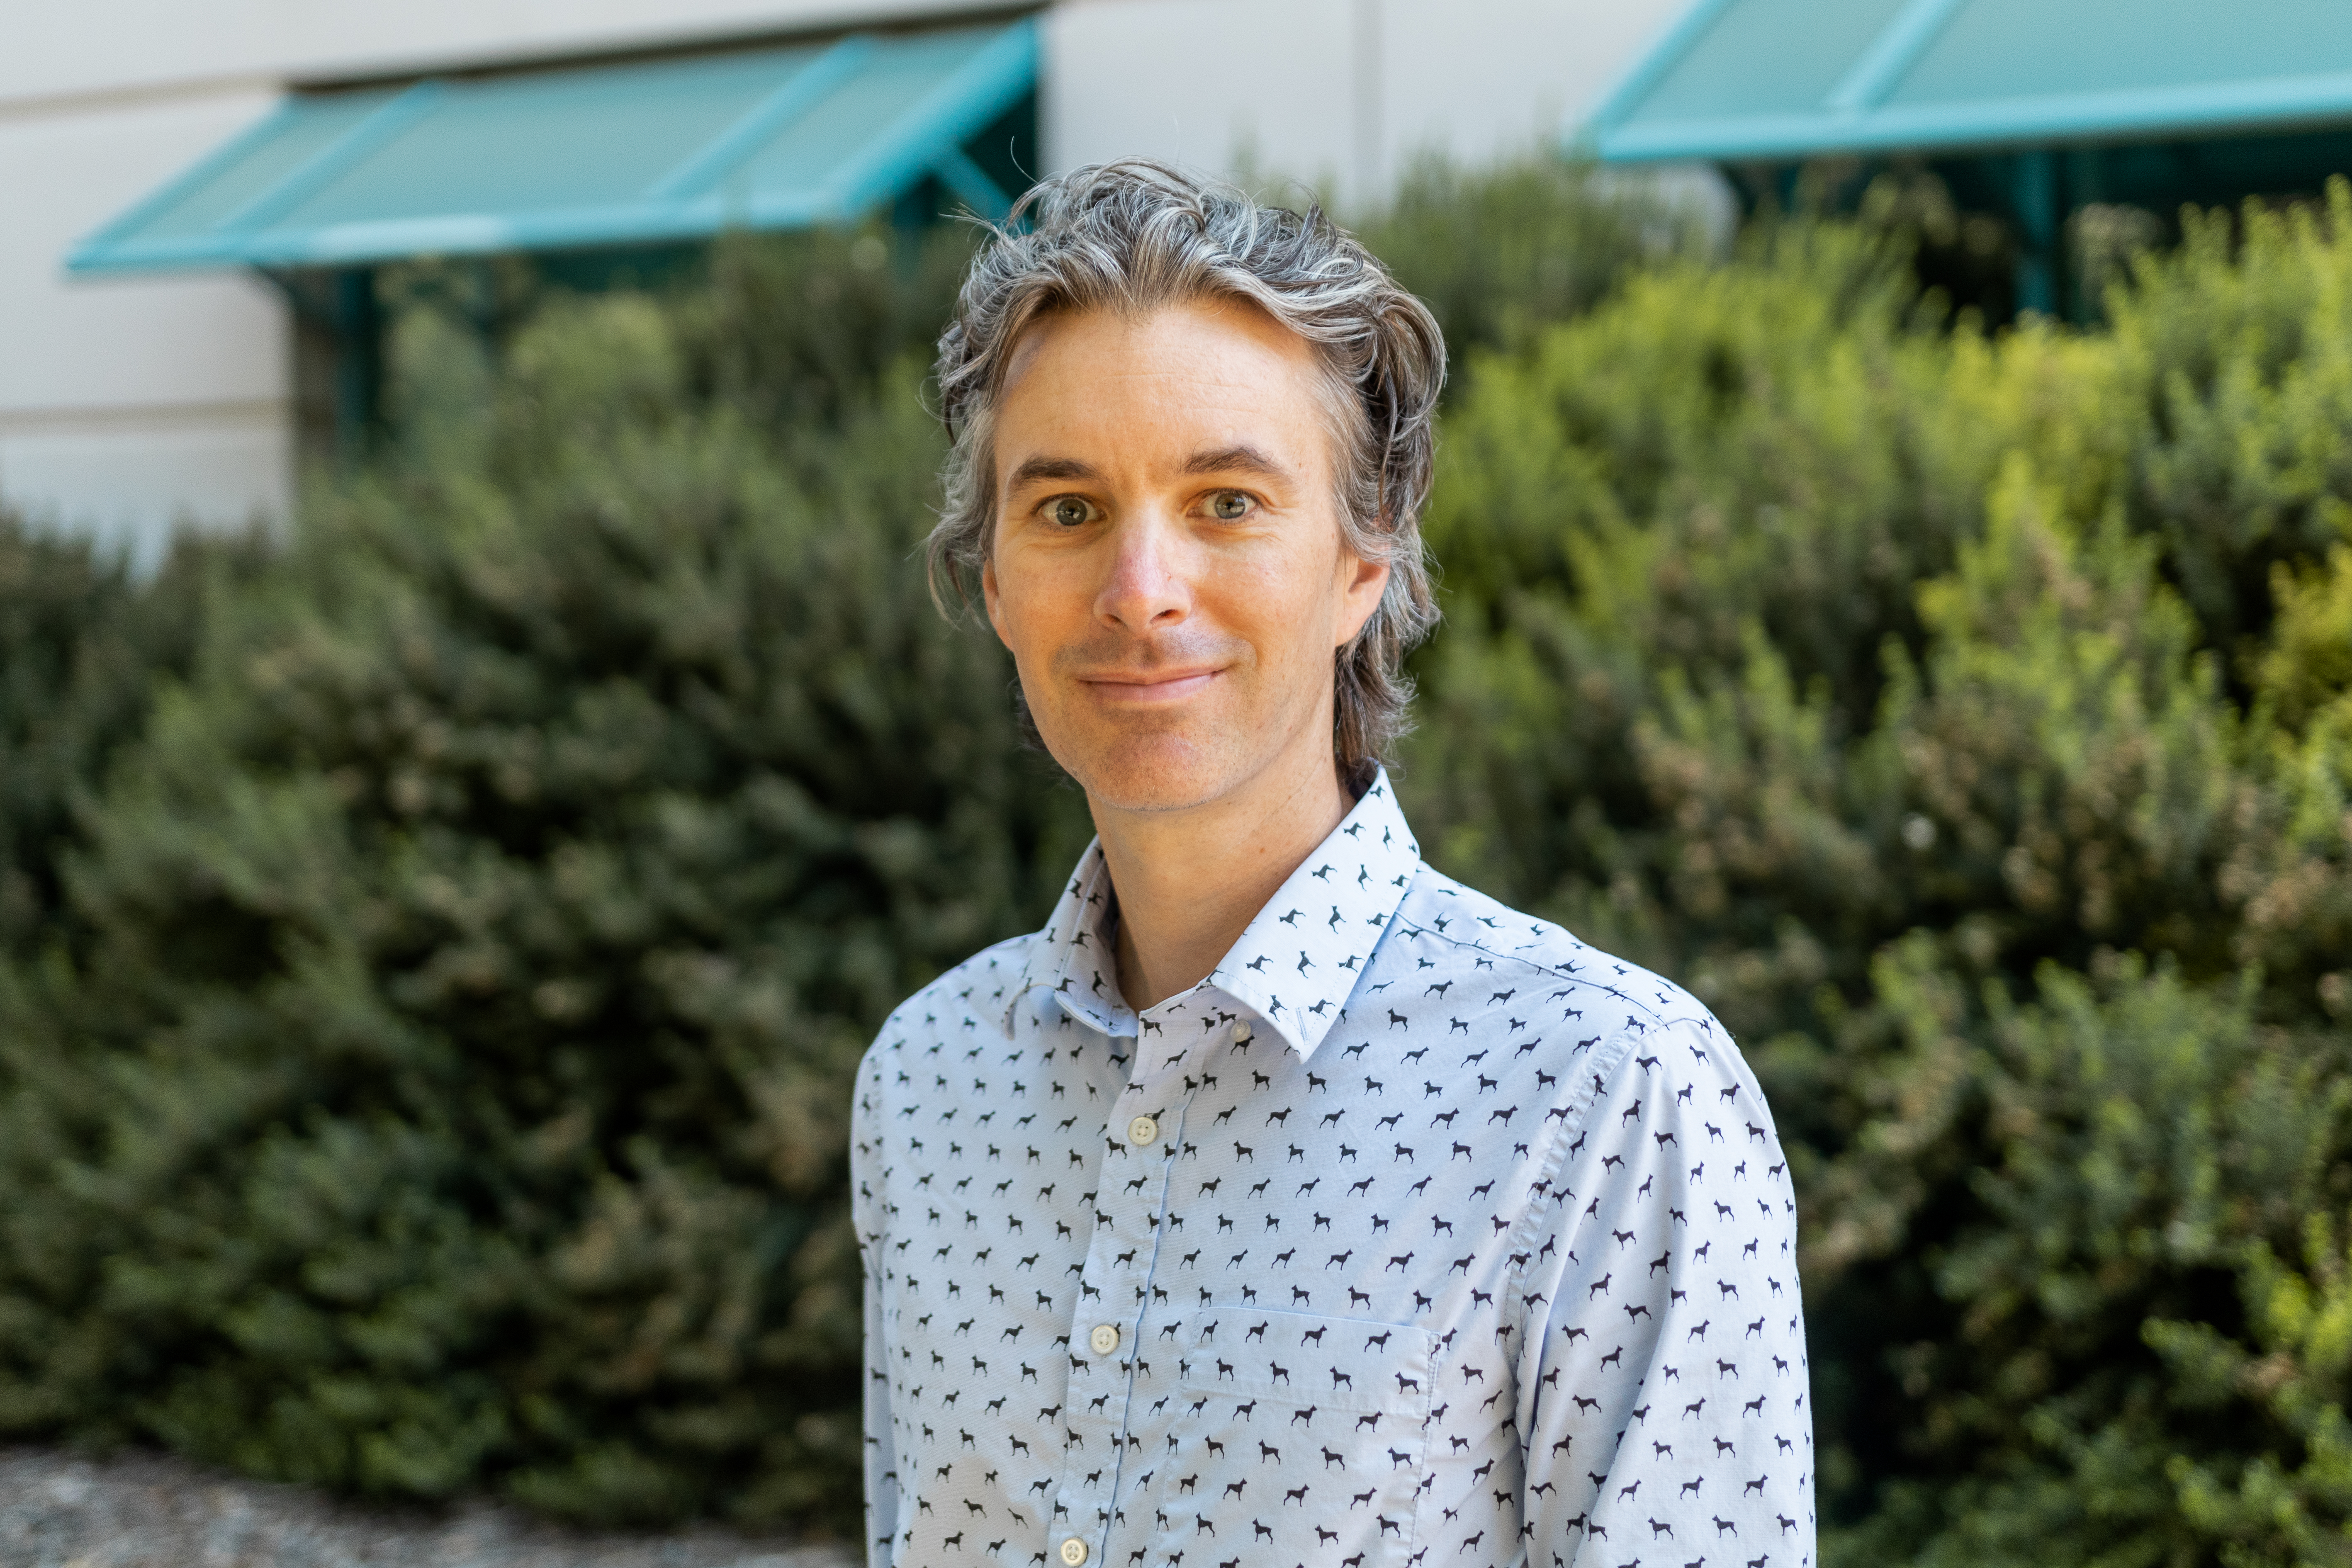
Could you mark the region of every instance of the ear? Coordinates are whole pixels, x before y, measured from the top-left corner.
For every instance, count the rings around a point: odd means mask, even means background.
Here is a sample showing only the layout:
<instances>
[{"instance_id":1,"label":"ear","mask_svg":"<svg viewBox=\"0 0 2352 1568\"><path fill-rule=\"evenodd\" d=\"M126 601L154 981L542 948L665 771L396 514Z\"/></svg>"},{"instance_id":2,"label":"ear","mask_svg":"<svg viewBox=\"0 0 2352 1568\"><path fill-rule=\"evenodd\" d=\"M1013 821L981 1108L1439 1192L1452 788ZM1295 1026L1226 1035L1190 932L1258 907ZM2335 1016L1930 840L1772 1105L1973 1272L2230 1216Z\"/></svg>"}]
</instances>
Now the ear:
<instances>
[{"instance_id":1,"label":"ear","mask_svg":"<svg viewBox=\"0 0 2352 1568\"><path fill-rule=\"evenodd\" d=\"M1335 627L1335 648L1346 647L1356 637L1379 606L1391 574L1389 563L1365 560L1350 551L1343 550L1339 568L1340 606Z\"/></svg>"}]
</instances>

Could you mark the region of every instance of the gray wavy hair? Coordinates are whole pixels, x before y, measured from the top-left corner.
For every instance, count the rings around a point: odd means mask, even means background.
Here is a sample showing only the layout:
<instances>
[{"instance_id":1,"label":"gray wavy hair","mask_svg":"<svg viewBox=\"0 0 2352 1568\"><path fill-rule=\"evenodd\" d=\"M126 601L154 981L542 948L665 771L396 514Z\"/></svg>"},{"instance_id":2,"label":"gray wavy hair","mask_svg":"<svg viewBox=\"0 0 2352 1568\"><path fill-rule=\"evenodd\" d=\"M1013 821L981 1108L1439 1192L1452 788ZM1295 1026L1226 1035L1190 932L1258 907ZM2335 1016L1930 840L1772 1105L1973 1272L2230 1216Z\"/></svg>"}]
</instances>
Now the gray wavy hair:
<instances>
[{"instance_id":1,"label":"gray wavy hair","mask_svg":"<svg viewBox=\"0 0 2352 1568\"><path fill-rule=\"evenodd\" d=\"M1435 409L1445 373L1445 346L1435 319L1366 248L1312 204L1304 213L1259 203L1236 188L1151 160L1133 159L1080 168L1035 186L989 237L969 269L952 321L940 339L937 369L942 417L953 444L944 469L945 508L927 543L933 595L943 610L970 604L992 542L996 515L995 412L1009 362L1024 331L1044 313L1108 308L1133 314L1205 297L1247 300L1313 345L1326 374L1326 414L1333 426L1339 510L1345 542L1359 556L1391 567L1381 601L1359 635L1335 653L1335 754L1343 776L1360 789L1405 724L1412 690L1401 661L1439 618L1418 523L1432 483Z\"/></svg>"}]
</instances>

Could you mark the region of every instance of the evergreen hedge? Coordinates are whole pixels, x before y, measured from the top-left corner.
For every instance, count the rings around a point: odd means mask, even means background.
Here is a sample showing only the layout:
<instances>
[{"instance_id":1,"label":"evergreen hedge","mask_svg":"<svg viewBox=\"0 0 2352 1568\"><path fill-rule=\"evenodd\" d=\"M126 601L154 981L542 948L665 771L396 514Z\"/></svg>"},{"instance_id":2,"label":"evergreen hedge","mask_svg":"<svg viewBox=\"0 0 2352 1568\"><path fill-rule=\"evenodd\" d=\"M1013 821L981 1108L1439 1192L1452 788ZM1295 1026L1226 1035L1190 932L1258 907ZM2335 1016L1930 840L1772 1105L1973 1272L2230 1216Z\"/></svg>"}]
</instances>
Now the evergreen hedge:
<instances>
[{"instance_id":1,"label":"evergreen hedge","mask_svg":"<svg viewBox=\"0 0 2352 1568\"><path fill-rule=\"evenodd\" d=\"M488 344L437 309L410 314L394 346L408 437L368 474L309 497L300 528L263 573L212 592L185 672L163 675L139 743L118 752L63 861L72 924L6 973L0 1021L0 1431L151 1439L255 1473L381 1494L436 1496L489 1481L532 1506L604 1522L652 1522L704 1511L840 1522L856 1515L858 1279L844 1198L848 1076L877 1018L930 974L1022 922L1080 847L1078 802L1020 742L1007 713L1008 668L972 628L943 625L925 596L918 552L941 445L905 361L887 354L821 400L770 318L829 304L813 335L857 331L856 296L919 297L924 280L803 247L730 255L716 279L673 300L551 297Z\"/></svg>"},{"instance_id":2,"label":"evergreen hedge","mask_svg":"<svg viewBox=\"0 0 2352 1568\"><path fill-rule=\"evenodd\" d=\"M1446 570L1448 625L1423 659L1422 724L1402 788L1435 863L1689 983L1743 1041L1774 1103L1801 1194L1828 1562L2117 1563L2338 1562L2352 1552L2352 191L2339 183L2325 208L2194 219L2178 253L2143 258L2098 331L1946 323L1885 234L1833 224L1759 233L1729 266L1668 265L1515 356L1475 363L1450 421L1429 536Z\"/></svg>"},{"instance_id":3,"label":"evergreen hedge","mask_svg":"<svg viewBox=\"0 0 2352 1568\"><path fill-rule=\"evenodd\" d=\"M1000 652L931 614L916 557L940 449L918 379L962 244L952 233L874 269L848 236L723 248L708 276L656 294L515 296L493 314L420 269L395 341L397 441L367 473L318 489L280 548L191 551L144 588L70 548L0 532L0 1435L161 1441L261 1474L420 1498L485 1486L575 1518L854 1521L857 1314L841 1193L845 1071L884 1010L941 965L1039 919L1087 831L1079 799L1017 736ZM1441 305L1461 354L1429 528L1446 595L1400 783L1437 865L1686 981L1738 1031L1768 1083L1801 1181L1828 1561L2137 1563L2336 1561L2352 1515L2352 205L2195 221L2178 253L2141 259L2099 329L1984 331L1920 291L1900 237L1865 224L1782 225L1713 262L1639 203L1541 163L1463 182L1427 172L1371 238Z\"/></svg>"}]
</instances>

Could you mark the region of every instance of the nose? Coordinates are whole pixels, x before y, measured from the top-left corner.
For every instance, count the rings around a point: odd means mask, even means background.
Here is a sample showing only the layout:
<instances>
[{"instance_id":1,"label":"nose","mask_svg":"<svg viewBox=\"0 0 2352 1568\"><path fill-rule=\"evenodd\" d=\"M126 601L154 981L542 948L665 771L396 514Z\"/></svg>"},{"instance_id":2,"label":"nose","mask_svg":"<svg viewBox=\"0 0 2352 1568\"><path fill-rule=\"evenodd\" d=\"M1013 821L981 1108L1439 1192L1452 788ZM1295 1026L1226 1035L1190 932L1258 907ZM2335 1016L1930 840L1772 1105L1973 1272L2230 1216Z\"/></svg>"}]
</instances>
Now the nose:
<instances>
[{"instance_id":1,"label":"nose","mask_svg":"<svg viewBox=\"0 0 2352 1568\"><path fill-rule=\"evenodd\" d=\"M1180 542L1163 521L1149 514L1128 516L1108 530L1107 571L1094 606L1098 621L1139 636L1169 630L1189 616L1192 593Z\"/></svg>"}]
</instances>

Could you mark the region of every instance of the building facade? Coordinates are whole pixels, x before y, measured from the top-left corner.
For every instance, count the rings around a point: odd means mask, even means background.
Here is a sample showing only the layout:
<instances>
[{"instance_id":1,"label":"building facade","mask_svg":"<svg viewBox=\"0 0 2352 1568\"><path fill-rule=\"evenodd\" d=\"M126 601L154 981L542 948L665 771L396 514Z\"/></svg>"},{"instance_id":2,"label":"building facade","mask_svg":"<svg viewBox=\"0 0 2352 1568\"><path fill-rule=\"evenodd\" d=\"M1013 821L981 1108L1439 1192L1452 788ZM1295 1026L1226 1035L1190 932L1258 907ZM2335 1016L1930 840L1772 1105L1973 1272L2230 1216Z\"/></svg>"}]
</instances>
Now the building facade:
<instances>
[{"instance_id":1,"label":"building facade","mask_svg":"<svg viewBox=\"0 0 2352 1568\"><path fill-rule=\"evenodd\" d=\"M900 35L1031 18L1038 156L1047 171L1133 153L1310 180L1349 208L1377 203L1414 153L1437 150L1472 163L1573 132L1642 51L1670 28L1685 0L1063 0L1029 13L957 0L409 0L394 7L342 0L236 0L197 8L155 0L90 0L70 7L16 7L0 66L0 501L39 523L89 531L152 560L176 524L229 526L289 511L299 462L295 319L288 290L256 268L217 263L90 273L68 267L78 247L286 102L436 79L796 46L868 29Z\"/></svg>"}]
</instances>

